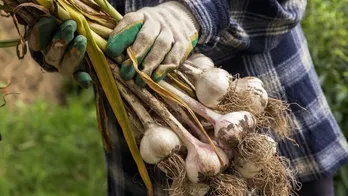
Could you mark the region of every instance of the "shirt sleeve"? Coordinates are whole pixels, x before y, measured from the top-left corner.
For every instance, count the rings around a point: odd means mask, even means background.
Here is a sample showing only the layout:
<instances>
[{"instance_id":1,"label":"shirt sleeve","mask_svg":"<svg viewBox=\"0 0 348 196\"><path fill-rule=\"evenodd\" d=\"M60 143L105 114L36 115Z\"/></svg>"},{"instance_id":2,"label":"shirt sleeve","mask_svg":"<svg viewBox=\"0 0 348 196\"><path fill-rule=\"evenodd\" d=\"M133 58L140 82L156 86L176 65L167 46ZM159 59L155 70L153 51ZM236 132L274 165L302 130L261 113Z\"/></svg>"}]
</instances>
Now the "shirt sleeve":
<instances>
[{"instance_id":1,"label":"shirt sleeve","mask_svg":"<svg viewBox=\"0 0 348 196\"><path fill-rule=\"evenodd\" d=\"M227 0L181 0L181 2L185 4L192 12L196 18L199 23L201 28L200 37L198 43L201 44L213 46L219 41L220 35L219 35L222 30L228 27L229 23L229 4Z\"/></svg>"},{"instance_id":2,"label":"shirt sleeve","mask_svg":"<svg viewBox=\"0 0 348 196\"><path fill-rule=\"evenodd\" d=\"M304 0L235 0L228 1L220 0L182 0L192 11L202 28L199 43L204 48L209 49L213 47L219 42L230 47L235 50L255 53L267 51L277 46L281 39L302 20L307 2Z\"/></svg>"}]
</instances>

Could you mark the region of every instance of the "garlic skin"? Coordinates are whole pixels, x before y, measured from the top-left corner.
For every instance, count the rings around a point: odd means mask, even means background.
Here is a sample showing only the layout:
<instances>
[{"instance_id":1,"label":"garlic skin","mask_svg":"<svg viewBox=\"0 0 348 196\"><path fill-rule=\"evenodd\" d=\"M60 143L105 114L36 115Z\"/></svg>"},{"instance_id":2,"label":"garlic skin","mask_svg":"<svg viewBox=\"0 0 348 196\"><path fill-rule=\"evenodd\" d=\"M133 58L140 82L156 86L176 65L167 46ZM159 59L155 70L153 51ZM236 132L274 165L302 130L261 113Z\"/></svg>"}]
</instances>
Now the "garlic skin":
<instances>
[{"instance_id":1,"label":"garlic skin","mask_svg":"<svg viewBox=\"0 0 348 196\"><path fill-rule=\"evenodd\" d=\"M193 54L184 62L192 66L201 70L205 70L209 69L214 68L214 62L208 57L201 53L197 53Z\"/></svg>"},{"instance_id":2,"label":"garlic skin","mask_svg":"<svg viewBox=\"0 0 348 196\"><path fill-rule=\"evenodd\" d=\"M188 189L187 192L187 196L205 196L209 191L210 190L210 186L206 184L202 183L193 183L189 185L190 186L186 188Z\"/></svg>"},{"instance_id":3,"label":"garlic skin","mask_svg":"<svg viewBox=\"0 0 348 196\"><path fill-rule=\"evenodd\" d=\"M233 148L236 148L239 143L241 138L240 134L244 132L247 132L254 129L256 126L256 118L250 113L246 111L240 111L238 112L234 112L224 115L217 120L216 123L215 127L214 132L215 139L220 147L227 153L230 158L233 156L232 151Z\"/></svg>"},{"instance_id":4,"label":"garlic skin","mask_svg":"<svg viewBox=\"0 0 348 196\"><path fill-rule=\"evenodd\" d=\"M235 161L235 169L245 178L252 178L258 174L261 170L261 167L257 166L257 165L250 161L247 161L244 159L237 157Z\"/></svg>"},{"instance_id":5,"label":"garlic skin","mask_svg":"<svg viewBox=\"0 0 348 196\"><path fill-rule=\"evenodd\" d=\"M228 157L227 153L224 153L226 152L222 150L224 149L219 148L216 144L216 148L218 153L224 164L224 165L221 166L221 171L225 170L230 164L229 159L230 161L229 155Z\"/></svg>"},{"instance_id":6,"label":"garlic skin","mask_svg":"<svg viewBox=\"0 0 348 196\"><path fill-rule=\"evenodd\" d=\"M256 119L250 112L244 111L240 111L236 112L232 112L224 115L219 118L216 123L215 128L215 137L218 137L219 133L220 132L225 130L227 132L232 131L236 132L240 132L248 130L253 129L255 128L257 124Z\"/></svg>"},{"instance_id":7,"label":"garlic skin","mask_svg":"<svg viewBox=\"0 0 348 196\"><path fill-rule=\"evenodd\" d=\"M267 135L261 135L261 137L265 137L269 143L270 147L271 145L271 149L270 153L271 155L275 155L277 152L277 142L271 137Z\"/></svg>"},{"instance_id":8,"label":"garlic skin","mask_svg":"<svg viewBox=\"0 0 348 196\"><path fill-rule=\"evenodd\" d=\"M212 176L218 174L221 170L229 165L229 160L227 156L222 150L217 147L217 151L222 159L225 165L221 166L219 159L215 152L210 145L203 143L202 143L193 148L196 148L189 151L185 161L186 165L187 176L190 181L194 183L196 183L200 182L200 177L207 176Z\"/></svg>"},{"instance_id":9,"label":"garlic skin","mask_svg":"<svg viewBox=\"0 0 348 196\"><path fill-rule=\"evenodd\" d=\"M264 111L268 103L268 95L265 89L264 90L264 85L262 81L259 78L255 77L246 77L233 81L232 85L236 87L235 88L234 91L240 93L249 92L251 97L252 97L252 102L250 106L251 112L255 114L258 114Z\"/></svg>"},{"instance_id":10,"label":"garlic skin","mask_svg":"<svg viewBox=\"0 0 348 196\"><path fill-rule=\"evenodd\" d=\"M256 164L251 161L247 161L244 159L240 157L236 157L235 162L235 169L245 178L252 178L258 174L261 170L261 167L256 165ZM270 136L266 135L260 135L260 137L264 137L269 143L268 145L270 145L271 149L269 152L270 157L271 156L273 156L276 154L277 150L277 144Z\"/></svg>"},{"instance_id":11,"label":"garlic skin","mask_svg":"<svg viewBox=\"0 0 348 196\"><path fill-rule=\"evenodd\" d=\"M227 93L229 89L232 77L231 76L228 72L222 69L218 68L213 68L203 72L195 78L196 95L198 100L204 105L209 108L216 108L220 102Z\"/></svg>"},{"instance_id":12,"label":"garlic skin","mask_svg":"<svg viewBox=\"0 0 348 196\"><path fill-rule=\"evenodd\" d=\"M140 152L141 156L146 163L151 164L155 164L172 153L173 150L181 147L182 143L178 136L171 130L165 127L154 126L152 127L146 131L140 143Z\"/></svg>"}]
</instances>

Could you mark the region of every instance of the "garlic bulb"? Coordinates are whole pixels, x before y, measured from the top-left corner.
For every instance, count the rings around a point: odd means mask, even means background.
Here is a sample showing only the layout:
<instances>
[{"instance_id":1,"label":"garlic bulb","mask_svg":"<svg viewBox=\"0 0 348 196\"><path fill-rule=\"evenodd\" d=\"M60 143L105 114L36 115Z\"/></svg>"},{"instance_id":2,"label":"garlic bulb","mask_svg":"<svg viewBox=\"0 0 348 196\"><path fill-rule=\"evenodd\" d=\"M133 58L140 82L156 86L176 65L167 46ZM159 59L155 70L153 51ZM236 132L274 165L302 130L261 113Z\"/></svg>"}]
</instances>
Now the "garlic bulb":
<instances>
[{"instance_id":1,"label":"garlic bulb","mask_svg":"<svg viewBox=\"0 0 348 196\"><path fill-rule=\"evenodd\" d=\"M254 116L250 113L245 111L238 112L234 112L223 115L217 119L214 128L214 133L215 139L220 147L225 151L231 159L233 155L233 149L237 147L241 140L243 133L252 132L256 126L256 120Z\"/></svg>"},{"instance_id":2,"label":"garlic bulb","mask_svg":"<svg viewBox=\"0 0 348 196\"><path fill-rule=\"evenodd\" d=\"M245 178L252 178L258 174L261 170L262 168L258 166L254 163L250 161L246 161L246 160L239 157L237 157L235 161L235 169Z\"/></svg>"},{"instance_id":3,"label":"garlic bulb","mask_svg":"<svg viewBox=\"0 0 348 196\"><path fill-rule=\"evenodd\" d=\"M187 192L188 196L204 196L209 192L210 188L210 186L206 184L202 183L193 183L189 185L192 185L186 188L190 190L187 190Z\"/></svg>"},{"instance_id":4,"label":"garlic bulb","mask_svg":"<svg viewBox=\"0 0 348 196\"><path fill-rule=\"evenodd\" d=\"M235 112L229 113L222 115L206 107L199 102L192 98L187 95L164 81L160 81L159 84L179 97L188 104L190 108L208 121L212 124L214 128L214 132L215 140L228 156L231 157L232 153L232 147L239 143L240 133L249 131L253 132L257 122L255 117L250 112L244 111Z\"/></svg>"},{"instance_id":5,"label":"garlic bulb","mask_svg":"<svg viewBox=\"0 0 348 196\"><path fill-rule=\"evenodd\" d=\"M232 77L228 72L222 69L218 68L212 68L203 70L203 71L187 64L183 64L180 68L181 71L190 77L194 84L195 88L196 94L198 101L207 107L211 108L215 108L220 102L227 93L230 87Z\"/></svg>"},{"instance_id":6,"label":"garlic bulb","mask_svg":"<svg viewBox=\"0 0 348 196\"><path fill-rule=\"evenodd\" d=\"M201 53L193 53L185 62L185 63L190 65L201 70L204 70L214 68L214 62L208 57Z\"/></svg>"},{"instance_id":7,"label":"garlic bulb","mask_svg":"<svg viewBox=\"0 0 348 196\"><path fill-rule=\"evenodd\" d=\"M269 144L271 148L270 154L273 155L275 155L277 152L277 143L272 137L265 135L260 135L261 137L265 137L269 143Z\"/></svg>"},{"instance_id":8,"label":"garlic bulb","mask_svg":"<svg viewBox=\"0 0 348 196\"><path fill-rule=\"evenodd\" d=\"M204 178L205 175L210 175L212 176L218 174L225 167L229 164L229 160L227 155L221 149L217 148L218 154L222 159L225 165L222 168L219 160L217 155L209 144L202 143L195 140L191 137L192 142L193 146L188 146L188 154L185 161L186 165L187 176L190 181L194 183L200 182L200 178Z\"/></svg>"},{"instance_id":9,"label":"garlic bulb","mask_svg":"<svg viewBox=\"0 0 348 196\"><path fill-rule=\"evenodd\" d=\"M247 110L254 114L258 114L264 111L268 103L268 95L261 80L256 77L245 77L232 81L232 76L224 69L214 67L214 65L211 59L201 54L195 54L182 65L179 69L189 77L191 81L193 81L197 98L200 103L212 109L217 109L222 101L227 106L229 102L233 103L235 99L245 100L245 103L248 104L249 110ZM232 97L237 96L239 97Z\"/></svg>"},{"instance_id":10,"label":"garlic bulb","mask_svg":"<svg viewBox=\"0 0 348 196\"><path fill-rule=\"evenodd\" d=\"M197 98L201 103L207 107L212 108L216 108L216 107L225 96L229 90L231 78L230 74L226 71L222 69L218 68L213 68L203 72L203 73L197 76L195 80L196 94Z\"/></svg>"},{"instance_id":11,"label":"garlic bulb","mask_svg":"<svg viewBox=\"0 0 348 196\"><path fill-rule=\"evenodd\" d=\"M252 111L251 112L255 114L258 114L264 111L268 103L268 95L266 91L263 86L265 85L263 83L259 78L255 77L246 77L235 80L231 85L235 85L235 89L233 89L235 92L240 93L247 93L251 95L250 98L251 102L249 106Z\"/></svg>"},{"instance_id":12,"label":"garlic bulb","mask_svg":"<svg viewBox=\"0 0 348 196\"><path fill-rule=\"evenodd\" d=\"M262 169L261 167L250 160L246 160L240 157L236 157L234 161L235 163L235 169L245 178L252 178L258 174L261 170ZM260 134L259 137L264 138L268 141L263 145L267 145L267 150L269 146L271 149L263 154L262 153L262 157L269 157L265 160L273 160L269 158L275 155L277 150L276 146L277 144L271 137L263 134Z\"/></svg>"},{"instance_id":13,"label":"garlic bulb","mask_svg":"<svg viewBox=\"0 0 348 196\"><path fill-rule=\"evenodd\" d=\"M179 149L182 145L181 141L177 135L171 130L167 128L158 126L153 126L148 129L141 140L140 147L140 154L144 161L150 164L155 164L172 153L174 149Z\"/></svg>"}]
</instances>

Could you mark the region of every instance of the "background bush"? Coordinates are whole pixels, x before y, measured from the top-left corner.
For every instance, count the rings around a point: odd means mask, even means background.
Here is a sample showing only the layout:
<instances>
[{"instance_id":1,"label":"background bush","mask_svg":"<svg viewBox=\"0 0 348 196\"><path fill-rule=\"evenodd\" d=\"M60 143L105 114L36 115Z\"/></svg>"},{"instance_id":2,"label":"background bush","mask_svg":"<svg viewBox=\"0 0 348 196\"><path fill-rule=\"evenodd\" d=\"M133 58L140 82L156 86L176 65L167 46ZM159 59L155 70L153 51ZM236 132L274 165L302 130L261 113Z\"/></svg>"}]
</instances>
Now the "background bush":
<instances>
[{"instance_id":1,"label":"background bush","mask_svg":"<svg viewBox=\"0 0 348 196\"><path fill-rule=\"evenodd\" d=\"M33 105L18 104L16 111L10 111L5 107L0 109L0 131L4 137L0 144L0 196L15 196L19 195L34 196L64 195L71 196L106 195L105 165L102 146L96 123L93 96L92 91L83 91L77 98L70 85L68 103L62 107L46 101L39 100ZM313 60L321 80L322 86L328 101L337 120L345 135L348 136L348 38L348 0L309 0L306 13L302 23L309 45ZM348 195L348 169L344 166L335 177L336 195L341 196Z\"/></svg>"},{"instance_id":2,"label":"background bush","mask_svg":"<svg viewBox=\"0 0 348 196\"><path fill-rule=\"evenodd\" d=\"M9 111L6 107L0 108L0 129L3 139L0 143L0 196L56 196L60 195L69 196L93 196L106 195L106 178L105 165L101 140L100 136L97 129L95 108L91 103L93 93L88 91L83 93L79 97L69 98L66 106L62 107L46 101L39 100L35 103L31 105L25 105L18 103L15 110Z\"/></svg>"},{"instance_id":3,"label":"background bush","mask_svg":"<svg viewBox=\"0 0 348 196\"><path fill-rule=\"evenodd\" d=\"M322 87L332 110L342 130L346 137L348 136L348 63L348 0L309 0L308 3L306 14L302 23L309 45L314 64L321 80ZM336 194L338 196L344 196L348 195L348 167L343 167L337 174L335 178Z\"/></svg>"}]
</instances>

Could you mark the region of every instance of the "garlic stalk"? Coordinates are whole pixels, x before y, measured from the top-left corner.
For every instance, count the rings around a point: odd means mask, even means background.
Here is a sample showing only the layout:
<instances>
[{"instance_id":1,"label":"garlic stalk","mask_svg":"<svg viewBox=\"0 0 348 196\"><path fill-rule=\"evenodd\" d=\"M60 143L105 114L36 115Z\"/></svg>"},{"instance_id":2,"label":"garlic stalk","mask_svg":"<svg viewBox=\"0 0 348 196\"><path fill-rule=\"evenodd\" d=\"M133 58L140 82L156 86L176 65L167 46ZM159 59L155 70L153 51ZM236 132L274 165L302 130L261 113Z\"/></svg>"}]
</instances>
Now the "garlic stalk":
<instances>
[{"instance_id":1,"label":"garlic stalk","mask_svg":"<svg viewBox=\"0 0 348 196\"><path fill-rule=\"evenodd\" d=\"M206 194L210 189L209 185L202 183L193 183L189 180L184 184L182 184L186 181L181 180L185 178L187 174L181 172L181 167L184 168L186 164L182 161L178 161L178 159L181 159L179 155L173 152L180 149L179 148L183 145L178 137L173 131L168 128L162 126L158 126L154 121L149 115L143 106L135 96L126 90L122 84L117 84L123 97L131 106L135 112L145 128L145 133L141 140L140 145L140 151L141 155L145 162L152 164L158 164L158 168L168 175L172 176L173 182L170 188L176 190L176 189L185 191L185 193L192 195L202 196Z\"/></svg>"},{"instance_id":2,"label":"garlic stalk","mask_svg":"<svg viewBox=\"0 0 348 196\"><path fill-rule=\"evenodd\" d=\"M201 53L195 53L191 55L190 56L185 62L185 63L190 65L201 70L205 70L209 69L214 68L214 62L209 58L203 54Z\"/></svg>"},{"instance_id":3,"label":"garlic stalk","mask_svg":"<svg viewBox=\"0 0 348 196\"><path fill-rule=\"evenodd\" d=\"M256 126L256 120L254 116L250 113L245 111L235 112L230 113L223 115L219 114L208 108L204 106L200 103L164 81L160 81L159 84L166 89L175 94L187 103L192 110L200 115L211 123L214 127L214 135L217 142L222 149L231 156L232 154L231 150L237 145L241 134L242 134L246 131L253 130Z\"/></svg>"},{"instance_id":4,"label":"garlic stalk","mask_svg":"<svg viewBox=\"0 0 348 196\"><path fill-rule=\"evenodd\" d=\"M144 107L136 97L128 92L122 84L118 84L119 89L122 96L131 106L144 126L145 132L141 140L140 145L140 153L144 161L150 164L156 164L164 158L170 155L175 149L178 149L183 145L178 137L173 131L166 127L160 126L153 120Z\"/></svg>"},{"instance_id":5,"label":"garlic stalk","mask_svg":"<svg viewBox=\"0 0 348 196\"><path fill-rule=\"evenodd\" d=\"M209 142L207 138L195 124L189 117L181 107L177 104L170 100L166 99L163 100L179 115L177 115L179 120L187 124L191 131L191 134L195 135L199 140L205 143L209 143Z\"/></svg>"},{"instance_id":6,"label":"garlic stalk","mask_svg":"<svg viewBox=\"0 0 348 196\"><path fill-rule=\"evenodd\" d=\"M191 89L195 90L195 87L190 80L190 79L186 77L183 73L177 70L173 71L185 82L186 82L186 83Z\"/></svg>"},{"instance_id":7,"label":"garlic stalk","mask_svg":"<svg viewBox=\"0 0 348 196\"><path fill-rule=\"evenodd\" d=\"M179 137L187 149L188 153L185 161L186 167L187 176L190 181L196 183L200 181L203 177L216 175L224 169L228 165L229 161L227 156L222 150L218 148L218 152L219 156L215 153L213 147L200 141L190 134L183 126L168 110L163 103L159 101L149 92L145 89L141 89L132 81L123 81L119 74L119 69L116 65L113 68L114 77L121 83L125 84L133 93L138 95L142 100L151 106L152 110L156 112L172 129ZM220 165L219 155L223 159L224 165Z\"/></svg>"},{"instance_id":8,"label":"garlic stalk","mask_svg":"<svg viewBox=\"0 0 348 196\"><path fill-rule=\"evenodd\" d=\"M216 108L220 102L227 93L229 89L232 79L231 75L226 71L222 69L218 68L212 68L204 71L200 69L191 66L185 63L180 68L181 71L186 74L193 79L193 81L195 88L197 99L204 105L210 108Z\"/></svg>"},{"instance_id":9,"label":"garlic stalk","mask_svg":"<svg viewBox=\"0 0 348 196\"><path fill-rule=\"evenodd\" d=\"M240 93L238 94L244 93L243 96L246 101L250 110L253 114L258 114L263 112L268 102L268 95L266 91L263 87L263 84L261 80L255 77L246 77L234 80L232 76L228 72L223 69L214 67L213 68L199 69L185 62L180 68L181 71L193 78L196 92L197 99L204 105L210 108L217 109L219 105L223 102L231 102L235 101L231 98L229 99L229 94ZM206 57L200 57L202 62L204 59L210 59Z\"/></svg>"},{"instance_id":10,"label":"garlic stalk","mask_svg":"<svg viewBox=\"0 0 348 196\"><path fill-rule=\"evenodd\" d=\"M93 32L97 33L97 34L106 39L108 39L109 36L113 30L109 28L94 22L88 21L89 26Z\"/></svg>"},{"instance_id":11,"label":"garlic stalk","mask_svg":"<svg viewBox=\"0 0 348 196\"><path fill-rule=\"evenodd\" d=\"M265 162L272 159L276 152L276 144L274 140L268 136L252 132L256 126L256 119L251 113L244 111L230 113L223 115L219 114L204 106L197 101L182 92L164 81L160 81L159 84L166 89L175 94L188 104L191 109L209 121L214 127L214 131L215 139L218 144L230 158L233 158L235 169L240 172L241 175L246 178L250 178L260 173L261 169L265 167ZM238 150L235 152L232 150Z\"/></svg>"}]
</instances>

